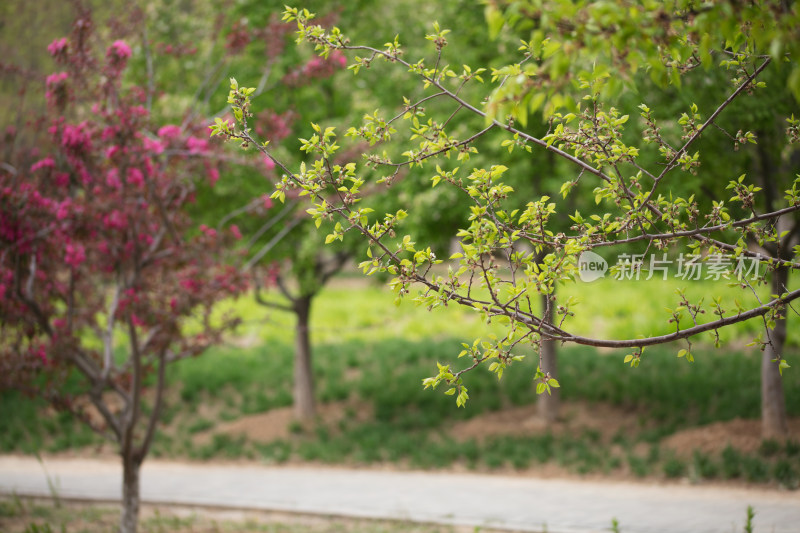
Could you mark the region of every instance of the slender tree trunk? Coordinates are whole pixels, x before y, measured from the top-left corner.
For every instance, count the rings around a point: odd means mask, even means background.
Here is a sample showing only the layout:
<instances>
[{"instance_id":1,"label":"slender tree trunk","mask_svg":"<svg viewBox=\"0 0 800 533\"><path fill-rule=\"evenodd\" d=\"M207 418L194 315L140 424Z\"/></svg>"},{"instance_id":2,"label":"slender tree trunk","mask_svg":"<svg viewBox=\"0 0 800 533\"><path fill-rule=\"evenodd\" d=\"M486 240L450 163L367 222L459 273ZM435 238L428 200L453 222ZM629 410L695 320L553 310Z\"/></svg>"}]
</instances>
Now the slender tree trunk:
<instances>
[{"instance_id":1,"label":"slender tree trunk","mask_svg":"<svg viewBox=\"0 0 800 533\"><path fill-rule=\"evenodd\" d=\"M784 440L789 438L785 402L782 382L777 363L772 361L781 355L782 357L787 335L787 323L785 317L776 321L774 330L768 332L772 344L767 346L762 355L761 376L762 422L762 439L768 439ZM773 294L781 294L787 290L789 273L787 267L779 267L772 274L771 290Z\"/></svg>"},{"instance_id":2,"label":"slender tree trunk","mask_svg":"<svg viewBox=\"0 0 800 533\"><path fill-rule=\"evenodd\" d=\"M295 418L302 421L307 421L315 417L314 383L313 385L312 360L309 326L312 296L304 296L297 297L294 303L294 310L297 319L296 332L296 343L294 373L294 408Z\"/></svg>"},{"instance_id":3,"label":"slender tree trunk","mask_svg":"<svg viewBox=\"0 0 800 533\"><path fill-rule=\"evenodd\" d=\"M560 388L551 387L551 394L544 393L539 395L537 401L538 412L540 417L550 422L556 421L559 417L560 401ZM541 345L542 371L550 373L551 377L558 379L557 348L556 343L551 340L542 340ZM554 315L553 311L556 304L554 299L549 301L550 295L542 295L541 300L543 308L543 320L548 323L552 324Z\"/></svg>"},{"instance_id":4,"label":"slender tree trunk","mask_svg":"<svg viewBox=\"0 0 800 533\"><path fill-rule=\"evenodd\" d=\"M123 455L122 459L123 465L123 487L122 510L120 526L120 533L136 533L138 524L138 519L140 504L140 475L141 461L138 461L133 457Z\"/></svg>"}]
</instances>

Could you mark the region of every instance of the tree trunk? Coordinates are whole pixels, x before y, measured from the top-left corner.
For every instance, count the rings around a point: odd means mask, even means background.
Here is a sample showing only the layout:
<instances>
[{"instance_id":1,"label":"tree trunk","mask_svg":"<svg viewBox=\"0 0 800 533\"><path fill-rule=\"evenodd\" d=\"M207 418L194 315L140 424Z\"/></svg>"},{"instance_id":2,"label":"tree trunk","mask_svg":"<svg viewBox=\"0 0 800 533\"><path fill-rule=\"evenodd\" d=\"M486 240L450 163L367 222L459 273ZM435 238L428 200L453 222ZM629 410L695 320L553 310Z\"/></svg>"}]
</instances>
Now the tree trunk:
<instances>
[{"instance_id":1,"label":"tree trunk","mask_svg":"<svg viewBox=\"0 0 800 533\"><path fill-rule=\"evenodd\" d=\"M762 439L786 440L789 436L785 403L782 381L778 364L772 360L784 355L783 351L787 334L787 324L784 312L784 318L776 320L774 330L767 332L771 341L762 354L761 375L762 425ZM772 293L780 295L787 290L789 272L786 267L779 267L772 274L771 287Z\"/></svg>"},{"instance_id":2,"label":"tree trunk","mask_svg":"<svg viewBox=\"0 0 800 533\"><path fill-rule=\"evenodd\" d=\"M127 457L123 454L122 461L123 465L122 510L120 526L120 533L136 533L138 524L138 519L140 504L140 474L141 462L132 457Z\"/></svg>"},{"instance_id":3,"label":"tree trunk","mask_svg":"<svg viewBox=\"0 0 800 533\"><path fill-rule=\"evenodd\" d=\"M551 387L551 394L545 393L538 395L537 404L539 416L549 422L553 422L557 420L559 416L560 400L560 388ZM557 348L555 341L542 339L541 344L541 367L544 372L549 373L551 377L558 379ZM556 305L555 300L549 301L550 295L542 295L541 299L543 312L543 320L548 323L552 324L554 315L553 311Z\"/></svg>"},{"instance_id":4,"label":"tree trunk","mask_svg":"<svg viewBox=\"0 0 800 533\"><path fill-rule=\"evenodd\" d=\"M311 346L310 341L309 322L312 300L312 296L303 295L298 297L294 302L294 310L297 319L296 332L296 343L294 373L294 408L295 418L301 421L311 420L315 415L315 407Z\"/></svg>"}]
</instances>

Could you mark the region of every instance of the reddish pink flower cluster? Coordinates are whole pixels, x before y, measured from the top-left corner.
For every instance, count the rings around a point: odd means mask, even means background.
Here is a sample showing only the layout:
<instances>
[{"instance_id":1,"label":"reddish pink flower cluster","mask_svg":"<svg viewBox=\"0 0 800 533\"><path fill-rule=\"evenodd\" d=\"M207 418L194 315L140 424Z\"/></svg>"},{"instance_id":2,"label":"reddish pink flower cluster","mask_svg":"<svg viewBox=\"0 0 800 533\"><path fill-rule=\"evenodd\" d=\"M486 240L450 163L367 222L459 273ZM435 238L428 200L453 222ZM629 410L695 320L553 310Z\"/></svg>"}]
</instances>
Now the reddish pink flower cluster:
<instances>
[{"instance_id":1,"label":"reddish pink flower cluster","mask_svg":"<svg viewBox=\"0 0 800 533\"><path fill-rule=\"evenodd\" d=\"M190 153L190 154L197 155L205 154L209 149L209 143L208 139L193 136L189 136L186 140L186 146Z\"/></svg>"},{"instance_id":2,"label":"reddish pink flower cluster","mask_svg":"<svg viewBox=\"0 0 800 533\"><path fill-rule=\"evenodd\" d=\"M211 228L204 224L202 224L199 228L202 233L209 237L213 238L217 236L217 232L215 229Z\"/></svg>"},{"instance_id":3,"label":"reddish pink flower cluster","mask_svg":"<svg viewBox=\"0 0 800 533\"><path fill-rule=\"evenodd\" d=\"M131 57L132 53L130 46L124 40L118 40L113 42L111 46L107 49L106 56L110 73L114 77L118 77L127 65L127 60Z\"/></svg>"},{"instance_id":4,"label":"reddish pink flower cluster","mask_svg":"<svg viewBox=\"0 0 800 533\"><path fill-rule=\"evenodd\" d=\"M180 138L182 133L180 127L176 125L165 125L159 129L157 133L158 137L164 140L174 140Z\"/></svg>"},{"instance_id":5,"label":"reddish pink flower cluster","mask_svg":"<svg viewBox=\"0 0 800 533\"><path fill-rule=\"evenodd\" d=\"M70 243L66 245L64 259L64 263L74 268L79 267L86 259L85 247L81 244L74 244Z\"/></svg>"},{"instance_id":6,"label":"reddish pink flower cluster","mask_svg":"<svg viewBox=\"0 0 800 533\"><path fill-rule=\"evenodd\" d=\"M68 150L71 155L79 154L84 154L90 152L92 148L92 144L89 129L88 123L85 121L77 125L71 124L64 125L61 135L61 145Z\"/></svg>"},{"instance_id":7,"label":"reddish pink flower cluster","mask_svg":"<svg viewBox=\"0 0 800 533\"><path fill-rule=\"evenodd\" d=\"M126 42L122 40L115 40L112 44L107 51L107 56L114 56L120 60L126 60L131 57L132 53L130 46Z\"/></svg>"},{"instance_id":8,"label":"reddish pink flower cluster","mask_svg":"<svg viewBox=\"0 0 800 533\"><path fill-rule=\"evenodd\" d=\"M291 135L291 127L294 121L297 117L297 113L291 110L281 113L277 113L271 110L266 110L257 114L255 118L255 129L257 134L273 143L277 143Z\"/></svg>"},{"instance_id":9,"label":"reddish pink flower cluster","mask_svg":"<svg viewBox=\"0 0 800 533\"><path fill-rule=\"evenodd\" d=\"M233 24L229 32L226 37L226 48L232 53L237 53L242 51L251 41L251 33L246 22L235 21Z\"/></svg>"},{"instance_id":10,"label":"reddish pink flower cluster","mask_svg":"<svg viewBox=\"0 0 800 533\"><path fill-rule=\"evenodd\" d=\"M155 155L159 155L163 153L165 149L165 145L163 141L159 139L153 139L144 135L143 140L144 148L149 152Z\"/></svg>"},{"instance_id":11,"label":"reddish pink flower cluster","mask_svg":"<svg viewBox=\"0 0 800 533\"><path fill-rule=\"evenodd\" d=\"M66 38L55 39L47 48L47 49L51 56L55 58L63 58L66 54L68 50L68 42Z\"/></svg>"},{"instance_id":12,"label":"reddish pink flower cluster","mask_svg":"<svg viewBox=\"0 0 800 533\"><path fill-rule=\"evenodd\" d=\"M59 110L63 109L66 105L69 97L67 82L68 76L68 72L60 72L49 75L46 79L46 90L45 94L47 102L49 105Z\"/></svg>"},{"instance_id":13,"label":"reddish pink flower cluster","mask_svg":"<svg viewBox=\"0 0 800 533\"><path fill-rule=\"evenodd\" d=\"M275 162L272 158L268 156L264 156L262 160L265 168L268 173L270 173L274 170L275 166Z\"/></svg>"},{"instance_id":14,"label":"reddish pink flower cluster","mask_svg":"<svg viewBox=\"0 0 800 533\"><path fill-rule=\"evenodd\" d=\"M55 160L51 157L47 157L33 164L30 169L31 172L35 172L41 169L53 169L55 166Z\"/></svg>"},{"instance_id":15,"label":"reddish pink flower cluster","mask_svg":"<svg viewBox=\"0 0 800 533\"><path fill-rule=\"evenodd\" d=\"M140 169L136 167L132 167L127 170L127 174L126 179L127 183L135 187L142 187L144 184L144 175Z\"/></svg>"},{"instance_id":16,"label":"reddish pink flower cluster","mask_svg":"<svg viewBox=\"0 0 800 533\"><path fill-rule=\"evenodd\" d=\"M316 56L309 60L305 65L286 74L282 80L287 86L294 87L305 85L311 81L332 76L337 70L345 68L347 64L346 58L340 50L335 50L326 58Z\"/></svg>"},{"instance_id":17,"label":"reddish pink flower cluster","mask_svg":"<svg viewBox=\"0 0 800 533\"><path fill-rule=\"evenodd\" d=\"M219 169L215 166L209 165L211 164L206 164L207 175L209 184L213 187L218 181L220 176Z\"/></svg>"}]
</instances>

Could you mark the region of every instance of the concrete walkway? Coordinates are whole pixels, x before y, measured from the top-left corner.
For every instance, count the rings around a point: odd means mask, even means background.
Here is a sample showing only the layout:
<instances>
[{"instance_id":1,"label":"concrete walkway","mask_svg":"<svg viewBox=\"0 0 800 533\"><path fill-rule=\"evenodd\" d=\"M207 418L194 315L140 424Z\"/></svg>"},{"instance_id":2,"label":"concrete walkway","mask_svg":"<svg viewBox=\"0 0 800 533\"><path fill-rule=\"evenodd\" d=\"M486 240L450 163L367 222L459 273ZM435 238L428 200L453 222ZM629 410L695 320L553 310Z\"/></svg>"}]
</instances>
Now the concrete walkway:
<instances>
[{"instance_id":1,"label":"concrete walkway","mask_svg":"<svg viewBox=\"0 0 800 533\"><path fill-rule=\"evenodd\" d=\"M615 517L624 533L688 532L699 533L737 533L743 531L747 505L755 507L755 533L795 533L800 531L800 492L790 492L723 488L546 479L474 474L449 474L327 468L308 468L174 463L152 460L146 462L142 474L142 500L147 503L174 504L280 511L368 518L384 518L458 525L480 526L517 531L547 531L551 533L581 533L609 531ZM0 493L36 496L49 496L48 475L62 497L106 501L120 499L121 469L116 460L44 459L44 468L34 457L0 456Z\"/></svg>"}]
</instances>

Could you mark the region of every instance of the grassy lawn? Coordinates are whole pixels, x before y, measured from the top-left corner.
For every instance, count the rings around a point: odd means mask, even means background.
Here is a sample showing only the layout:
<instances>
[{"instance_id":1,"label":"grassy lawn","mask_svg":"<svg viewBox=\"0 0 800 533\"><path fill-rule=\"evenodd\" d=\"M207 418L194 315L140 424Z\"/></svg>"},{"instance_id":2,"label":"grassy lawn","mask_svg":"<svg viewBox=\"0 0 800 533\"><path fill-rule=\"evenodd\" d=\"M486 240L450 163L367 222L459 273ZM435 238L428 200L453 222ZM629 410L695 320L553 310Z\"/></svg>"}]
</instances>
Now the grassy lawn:
<instances>
[{"instance_id":1,"label":"grassy lawn","mask_svg":"<svg viewBox=\"0 0 800 533\"><path fill-rule=\"evenodd\" d=\"M726 346L717 350L708 342L695 343L695 363L675 358L680 345L648 348L638 369L622 364L626 351L600 351L573 345L560 349L560 379L565 406L605 407L634 422L610 432L568 423L532 432L460 436L457 430L472 420L488 424L536 402L531 383L536 358L530 357L507 370L501 382L482 368L466 376L471 398L465 409L457 409L453 398L422 389L421 380L434 372L437 361L455 363L462 342L495 332L496 324L482 324L476 312L456 307L430 313L408 301L396 307L388 290L344 279L326 291L316 300L312 318L316 393L321 406L338 406L339 416L305 427L283 419L282 431L267 439L256 439L222 429L238 421L285 410L291 403L292 359L292 316L264 310L247 298L233 304L246 320L228 345L212 348L200 358L181 362L170 369L171 396L153 450L153 456L184 459L245 458L273 463L292 461L360 465L388 463L410 468L531 469L553 466L567 473L644 477L731 480L796 487L800 481L800 447L795 443L767 442L754 449L677 450L662 445L666 438L688 429L717 422L759 418L760 351L745 346L758 323L745 324L725 333ZM675 290L663 283L647 284L648 305L627 291L633 288L612 280L564 288L562 298L579 289L583 332L630 337L663 330L668 313L663 310ZM64 415L47 415L42 404L5 392L0 420L0 451L55 452L97 443L96 437ZM787 406L791 417L800 417L800 372L794 368L798 350L793 346L787 355L792 367L783 376ZM695 302L708 287L698 284L686 286L687 297ZM719 283L727 305L733 305L734 293Z\"/></svg>"}]
</instances>

